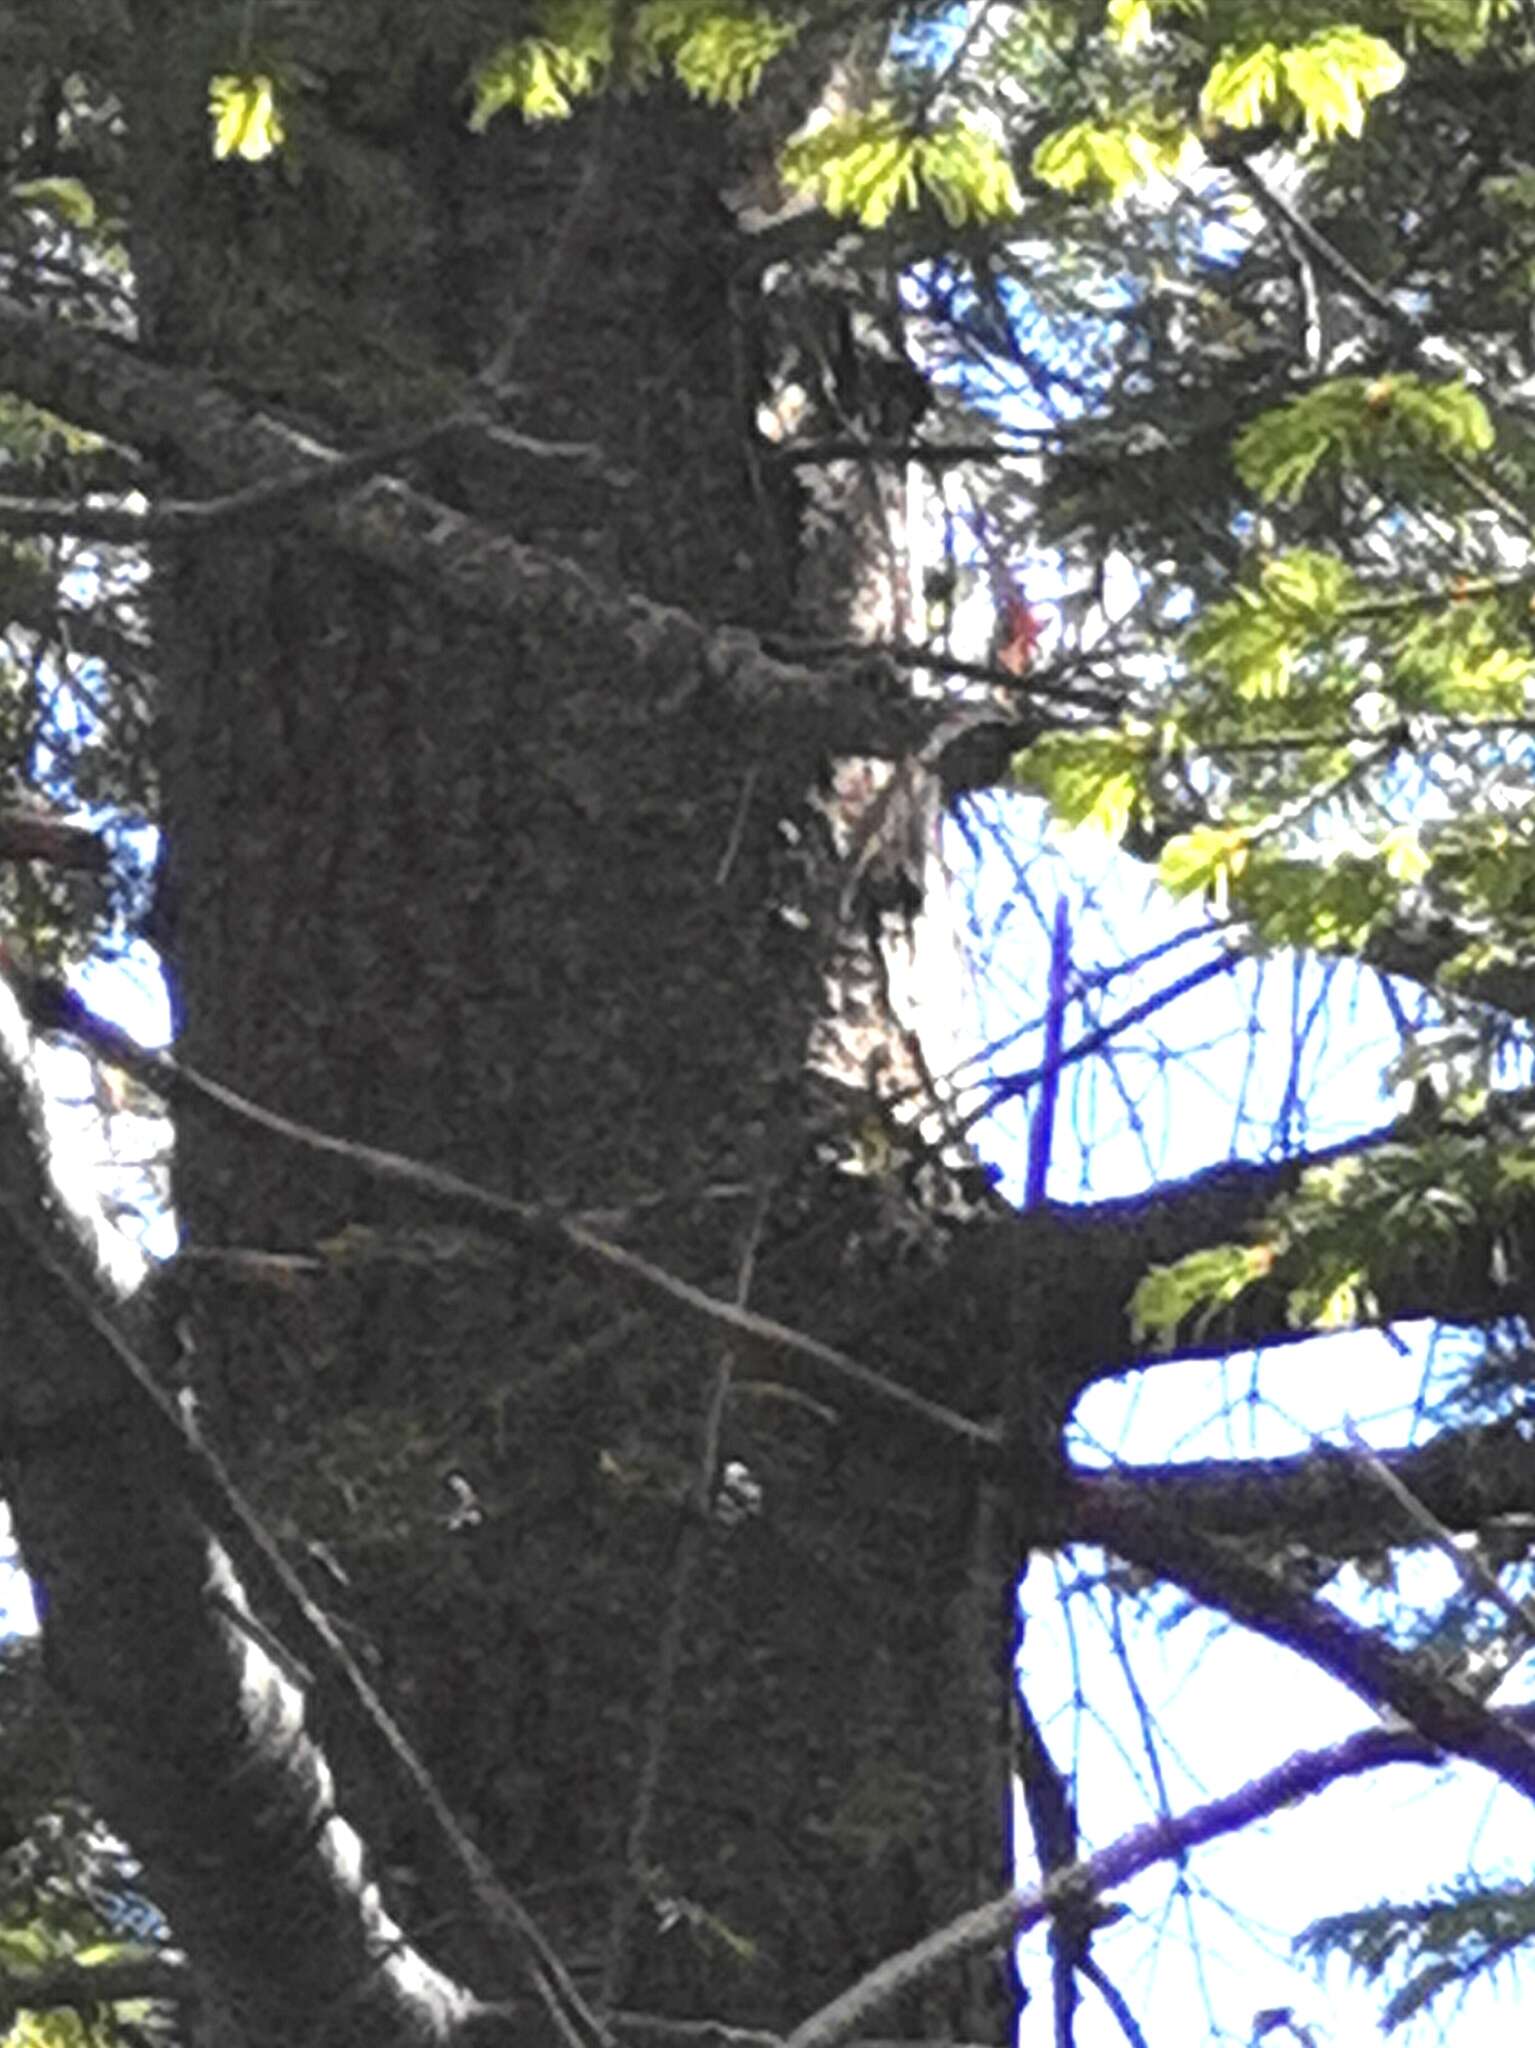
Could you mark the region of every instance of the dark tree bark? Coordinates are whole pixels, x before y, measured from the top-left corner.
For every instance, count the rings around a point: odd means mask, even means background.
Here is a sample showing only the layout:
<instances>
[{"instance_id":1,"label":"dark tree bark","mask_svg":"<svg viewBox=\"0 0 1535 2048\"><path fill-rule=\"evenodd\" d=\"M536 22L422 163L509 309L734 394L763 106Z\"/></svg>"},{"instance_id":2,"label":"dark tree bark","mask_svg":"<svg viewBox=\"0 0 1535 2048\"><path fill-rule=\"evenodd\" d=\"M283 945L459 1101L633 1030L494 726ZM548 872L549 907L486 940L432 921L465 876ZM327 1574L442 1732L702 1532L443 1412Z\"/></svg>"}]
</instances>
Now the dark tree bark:
<instances>
[{"instance_id":1,"label":"dark tree bark","mask_svg":"<svg viewBox=\"0 0 1535 2048\"><path fill-rule=\"evenodd\" d=\"M489 358L521 319L512 424L601 449L596 469L430 451L408 468L418 489L582 571L593 603L523 627L467 616L337 544L320 521L155 545L153 598L161 675L167 938L187 1062L318 1128L402 1150L524 1199L616 1212L624 1241L729 1297L759 1210L752 1304L876 1349L897 1241L817 1161L840 1131L806 1065L839 910L834 863L796 865L782 823L816 833L807 803L836 746L814 700L752 705L708 685L693 648L613 636L609 598L623 589L738 627L784 622L785 505L752 449L755 325L733 279L748 256L718 195L740 174L736 128L663 92L553 129L464 134L451 64L425 69L398 118L354 127L328 102L301 173L209 161L202 114L213 52L174 9L140 6L129 115L145 350L342 443ZM954 1655L973 1558L974 1483L963 1459L740 1369L720 1447L763 1491L761 1513L706 1530L641 1870L623 1873L638 1785L660 1736L652 1692L717 1341L639 1315L548 1257L359 1261L289 1292L255 1286L211 1255L233 1247L300 1252L357 1226L403 1234L435 1221L420 1198L189 1116L175 1166L197 1392L209 1429L274 1522L338 1559L349 1584L334 1597L446 1794L507 1882L527 1892L581 1981L626 2002L782 2025L877 1956L1001 1882L1002 1824L971 1672ZM507 1994L456 1925L434 1927L434 1847L360 1770L343 1777L409 1927L483 1993ZM158 448L164 491L189 500L245 480L184 447ZM908 2019L978 2031L990 1998L986 1972ZM473 1486L478 1523L452 1527L449 1474ZM643 1893L614 1957L615 1901L632 1881ZM1007 1558L987 1561L999 1609Z\"/></svg>"},{"instance_id":2,"label":"dark tree bark","mask_svg":"<svg viewBox=\"0 0 1535 2048\"><path fill-rule=\"evenodd\" d=\"M494 1874L532 1908L591 2000L782 2029L883 1955L1002 1887L1010 1583L1020 1548L1116 1530L1138 1557L1181 1510L1209 1543L1330 1516L1339 1543L1387 1537L1315 1471L1264 1473L1261 1510L1221 1471L1073 1479L1059 1457L1071 1403L1093 1381L1143 1364L1129 1335L1129 1295L1148 1263L1239 1234L1300 1168L1233 1168L1135 1202L940 1225L904 1192L834 1165L881 1094L921 1079L873 950L890 940L891 905L855 903L856 820L828 831L825 790L894 790L921 823L922 714L881 671L819 675L768 658L742 631L866 623L884 546L867 477L847 484L840 530L805 525L755 439L762 264L719 196L758 170L756 131L661 90L562 125L468 136L457 100L465 53L424 40L419 63L316 65L306 132L290 163L217 164L208 155L204 101L221 40L168 0L135 0L130 72L122 79L142 331L136 353L0 308L0 382L132 446L185 504L463 405L469 377L510 341L510 427L596 455L534 455L483 430L422 444L391 477L198 528L150 526L165 862L159 917L181 1016L178 1057L306 1125L564 1214L596 1215L608 1236L717 1300L749 1306L850 1354L930 1405L879 1400L813 1359L626 1296L573 1256L549 1218L521 1236L179 1093L176 1192L186 1248L142 1323L179 1322L190 1349L150 1361L188 1380L209 1433L413 1741ZM307 1665L307 1733L268 1670L267 1720L241 1691L254 1625L209 1601L209 1540L240 1550L242 1526L151 1402L123 1450L103 1421L123 1392L101 1333L82 1337L90 1427L19 1435L12 1482L96 1792L144 1856L228 2039L268 2039L282 2020L361 2041L472 2035L506 2016L476 2011L463 1987L544 2026L515 1945L487 1945L472 1885L398 1774L377 1763L335 1683L322 1640L288 1643ZM376 1903L313 1860L334 1827L324 1751L401 1925L430 1962L358 1973L378 1948ZM1007 2022L988 1962L970 1963L891 2017L891 2031L996 2039ZM1495 1315L1483 1240L1407 1276L1384 1312ZM1517 1459L1443 1463L1415 1475L1443 1521L1530 1505ZM1002 773L1006 744L971 733L922 774L959 788ZM1255 1290L1206 1347L1287 1334L1281 1290ZM18 1356L68 1319L38 1287L14 1334ZM262 1619L296 1627L277 1581L249 1580ZM1219 1594L1208 1548L1172 1562ZM1234 1568L1230 1604L1248 1614L1259 1596Z\"/></svg>"}]
</instances>

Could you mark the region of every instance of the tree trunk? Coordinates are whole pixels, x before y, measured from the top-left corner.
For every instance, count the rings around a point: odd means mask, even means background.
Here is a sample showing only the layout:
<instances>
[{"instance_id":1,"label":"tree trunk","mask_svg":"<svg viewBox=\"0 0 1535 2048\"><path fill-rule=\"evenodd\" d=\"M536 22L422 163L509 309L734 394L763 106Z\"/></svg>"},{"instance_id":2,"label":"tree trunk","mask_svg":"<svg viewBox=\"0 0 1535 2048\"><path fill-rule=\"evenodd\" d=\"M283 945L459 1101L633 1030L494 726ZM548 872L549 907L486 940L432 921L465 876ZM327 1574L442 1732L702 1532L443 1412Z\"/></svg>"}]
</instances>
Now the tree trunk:
<instances>
[{"instance_id":1,"label":"tree trunk","mask_svg":"<svg viewBox=\"0 0 1535 2048\"><path fill-rule=\"evenodd\" d=\"M472 1259L438 1236L434 1208L355 1170L191 1118L179 1134L175 1188L191 1273L194 1389L210 1427L298 1557L328 1559L346 1581L316 1577L482 1848L543 1921L587 1990L626 2005L778 2025L1002 1879L1001 1734L1009 1547L961 1455L738 1362L704 1519L690 1502L719 1347L530 1252ZM594 610L558 635L471 621L319 540L297 513L288 533L241 532L156 554L153 596L163 695L164 927L187 1061L297 1120L440 1164L520 1199L602 1212L621 1239L698 1285L756 1306L889 1357L912 1250L865 1191L825 1163L846 1135L806 1060L838 949L839 879L808 798L831 766L829 730L815 702L747 717L690 664L615 642ZM558 127L465 133L447 62L363 121L328 103L289 160L249 166L207 160L202 109L211 57L175 7L140 5L134 138L144 336L161 361L204 368L263 408L339 442L454 404L456 383L528 316L513 368L512 427L601 450L595 462L437 450L411 466L417 485L589 574L723 622L777 627L792 596L793 511L752 445L760 375L748 253L719 195L742 170L733 125L661 92ZM412 1929L452 1968L467 1960L461 1929L434 1925L432 1853L360 1771L342 1780ZM974 2036L1001 2023L985 1971L905 2020ZM307 1251L335 1247L325 1278L254 1284L220 1250ZM673 1698L656 1691L684 1553L695 1560ZM912 1379L943 1395L945 1359L912 1344ZM170 470L178 496L239 481ZM635 1824L642 1783L658 1769L650 1825ZM918 1284L945 1285L933 1248Z\"/></svg>"}]
</instances>

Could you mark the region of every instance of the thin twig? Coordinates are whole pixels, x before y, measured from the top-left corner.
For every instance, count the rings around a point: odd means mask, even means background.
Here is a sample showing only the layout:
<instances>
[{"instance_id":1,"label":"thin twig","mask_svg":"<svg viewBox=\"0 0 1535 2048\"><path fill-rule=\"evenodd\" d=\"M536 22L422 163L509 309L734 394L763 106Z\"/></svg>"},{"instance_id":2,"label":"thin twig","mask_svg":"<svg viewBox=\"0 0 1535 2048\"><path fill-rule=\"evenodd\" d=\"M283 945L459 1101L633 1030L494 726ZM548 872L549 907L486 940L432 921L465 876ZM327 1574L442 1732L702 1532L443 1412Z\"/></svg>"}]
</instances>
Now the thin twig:
<instances>
[{"instance_id":1,"label":"thin twig","mask_svg":"<svg viewBox=\"0 0 1535 2048\"><path fill-rule=\"evenodd\" d=\"M1361 1436L1351 1419L1345 1419L1344 1430L1353 1458L1389 1494L1430 1541L1451 1561L1466 1588L1478 1601L1484 1598L1499 1608L1514 1625L1524 1646L1535 1640L1535 1607L1512 1596L1474 1550L1457 1543L1450 1531Z\"/></svg>"},{"instance_id":2,"label":"thin twig","mask_svg":"<svg viewBox=\"0 0 1535 2048\"><path fill-rule=\"evenodd\" d=\"M579 175L556 232L553 245L532 293L518 310L499 349L479 374L479 382L493 394L506 389L531 337L547 313L562 275L572 268L588 228L600 213L614 165L622 88L633 46L635 0L618 0L613 12L607 90L602 94L594 129Z\"/></svg>"},{"instance_id":3,"label":"thin twig","mask_svg":"<svg viewBox=\"0 0 1535 2048\"><path fill-rule=\"evenodd\" d=\"M1145 2035L1123 1995L1094 1957L1087 1955L1079 1966L1082 1972L1095 1987L1113 2015L1130 2048L1148 2048Z\"/></svg>"},{"instance_id":4,"label":"thin twig","mask_svg":"<svg viewBox=\"0 0 1535 2048\"><path fill-rule=\"evenodd\" d=\"M995 1425L979 1423L862 1363L834 1346L760 1313L726 1301L585 1226L559 1209L515 1199L453 1172L391 1150L342 1137L273 1111L187 1065L168 1052L147 1050L122 1029L95 1015L77 994L60 983L28 973L0 951L0 978L8 982L32 1028L67 1032L102 1057L128 1070L167 1101L200 1104L303 1149L343 1160L373 1178L411 1187L469 1215L486 1235L543 1248L631 1284L642 1293L720 1329L750 1352L798 1359L857 1387L880 1405L921 1422L946 1442L987 1463L1001 1457L1001 1436ZM334 1261L390 1255L389 1235L353 1226L321 1248Z\"/></svg>"},{"instance_id":5,"label":"thin twig","mask_svg":"<svg viewBox=\"0 0 1535 2048\"><path fill-rule=\"evenodd\" d=\"M742 842L753 793L760 774L760 763L753 763L746 773L726 844L714 876L715 887L722 887L728 878Z\"/></svg>"},{"instance_id":6,"label":"thin twig","mask_svg":"<svg viewBox=\"0 0 1535 2048\"><path fill-rule=\"evenodd\" d=\"M1535 1745L1518 1728L1492 1713L1473 1695L1422 1667L1421 1661L1345 1616L1336 1606L1299 1591L1230 1545L1222 1544L1173 1515L1137 1504L1075 1497L1073 1531L1079 1540L1100 1542L1128 1562L1144 1568L1328 1672L1377 1709L1385 1706L1447 1750L1482 1765L1535 1801Z\"/></svg>"},{"instance_id":7,"label":"thin twig","mask_svg":"<svg viewBox=\"0 0 1535 2048\"><path fill-rule=\"evenodd\" d=\"M141 509L76 501L0 496L0 532L85 538L132 545L158 539L181 539L216 531L256 528L305 507L336 498L362 482L408 458L422 454L443 441L470 433L492 439L531 459L563 461L601 469L603 453L594 443L542 441L489 422L483 413L468 409L377 439L360 448L338 456L313 443L314 463L206 500L171 500Z\"/></svg>"},{"instance_id":8,"label":"thin twig","mask_svg":"<svg viewBox=\"0 0 1535 2048\"><path fill-rule=\"evenodd\" d=\"M723 1423L735 1368L735 1355L728 1344L722 1350L705 1402L696 1470L677 1541L644 1732L644 1750L636 1787L622 1873L615 1895L599 2003L607 2011L621 1993L633 1921L642 1896L656 1805L665 1762L684 1640L690 1591L711 1525ZM771 1189L765 1181L746 1231L737 1271L734 1300L742 1308L748 1301Z\"/></svg>"},{"instance_id":9,"label":"thin twig","mask_svg":"<svg viewBox=\"0 0 1535 2048\"><path fill-rule=\"evenodd\" d=\"M1421 322L1383 292L1310 221L1282 195L1269 186L1251 163L1238 161L1229 166L1232 176L1270 221L1279 223L1359 302L1384 323L1415 357L1421 357L1430 341L1442 339L1431 335ZM1533 527L1528 510L1481 469L1451 455L1441 456L1441 465L1469 491L1521 532L1529 534ZM1498 380L1473 352L1458 344L1456 369L1462 376L1472 370L1499 403Z\"/></svg>"},{"instance_id":10,"label":"thin twig","mask_svg":"<svg viewBox=\"0 0 1535 2048\"><path fill-rule=\"evenodd\" d=\"M1189 1849L1238 1831L1342 1779L1397 1762L1440 1763L1442 1751L1409 1728L1369 1728L1330 1748L1301 1752L1237 1790L1177 1816L1135 1829L1102 1851L1041 1882L1007 1894L962 1915L903 1952L885 1959L846 1991L813 2014L786 2038L785 2048L835 2048L862 2035L869 2020L885 2006L973 1952L989 1950L1026 1931L1072 1900L1087 1902L1154 1865L1183 1856ZM1492 1716L1513 1735L1535 1728L1535 1707L1528 1706Z\"/></svg>"},{"instance_id":11,"label":"thin twig","mask_svg":"<svg viewBox=\"0 0 1535 2048\"><path fill-rule=\"evenodd\" d=\"M363 1735L439 1836L489 1932L513 1945L567 2048L615 2048L610 2034L585 2003L553 1947L458 1822L435 1781L321 1607L313 1599L283 1551L216 1452L203 1440L107 1311L92 1286L56 1250L47 1233L16 1201L6 1200L9 1225L34 1258L62 1288L77 1313L105 1345L133 1387L135 1396L164 1432L193 1506L241 1560L253 1562L319 1667L337 1675L342 1695L355 1709Z\"/></svg>"}]
</instances>

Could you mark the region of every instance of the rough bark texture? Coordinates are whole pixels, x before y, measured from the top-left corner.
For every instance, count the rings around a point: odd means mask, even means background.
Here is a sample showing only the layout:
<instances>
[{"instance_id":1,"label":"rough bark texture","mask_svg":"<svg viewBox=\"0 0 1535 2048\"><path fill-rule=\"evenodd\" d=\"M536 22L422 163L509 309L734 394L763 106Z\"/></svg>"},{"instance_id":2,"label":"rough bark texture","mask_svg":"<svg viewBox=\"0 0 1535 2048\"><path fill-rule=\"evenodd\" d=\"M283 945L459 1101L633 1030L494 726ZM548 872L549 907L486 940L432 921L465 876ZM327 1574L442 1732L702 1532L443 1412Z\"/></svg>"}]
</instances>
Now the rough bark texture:
<instances>
[{"instance_id":1,"label":"rough bark texture","mask_svg":"<svg viewBox=\"0 0 1535 2048\"><path fill-rule=\"evenodd\" d=\"M109 1296L89 1250L88 1235L47 1187L42 1112L15 1059L14 1016L3 1021L8 1057L0 1083L0 1253L7 1497L38 1589L48 1684L82 1738L83 1791L110 1813L154 1874L157 1898L198 1963L197 1995L185 2014L189 2037L213 2043L270 2038L301 2012L330 2012L336 2041L422 2043L448 2039L473 2003L464 1989L411 1953L358 1870L358 1838L337 1812L332 1774L305 1721L301 1689L258 1649L248 1606L210 1525L172 1406L157 1407L148 1374L163 1323L150 1289L116 1328L100 1312ZM140 1385L123 1368L132 1342L147 1347Z\"/></svg>"},{"instance_id":2,"label":"rough bark texture","mask_svg":"<svg viewBox=\"0 0 1535 2048\"><path fill-rule=\"evenodd\" d=\"M815 835L806 800L829 761L813 707L753 724L677 670L579 622L560 640L469 623L302 534L164 550L157 559L171 943L187 1060L299 1119L442 1163L515 1195L620 1212L625 1239L728 1296L762 1188L768 1189L752 1300L879 1349L888 1244L856 1198L832 1203L816 1147L838 1135L805 1071L836 895L787 853L783 819ZM279 1523L335 1554L350 1579L342 1604L445 1789L506 1878L529 1894L579 1972L628 2001L778 2023L1001 1878L1001 1817L975 1773L978 1710L949 1625L972 1564L973 1487L964 1467L765 1381L737 1388L721 1447L762 1490L762 1512L708 1531L628 1956L605 1953L650 1726L649 1699L716 1345L655 1326L551 1263L521 1256L499 1270L384 1260L282 1296L201 1282L196 1380L211 1425ZM131 117L143 173L144 333L160 360L210 367L297 418L351 429L388 357L426 372L485 359L520 306L546 295L514 370L538 433L597 442L628 488L574 474L464 475L434 458L420 480L447 500L585 565L594 578L748 625L783 622L781 513L751 468L752 332L735 303L725 124L664 94L612 111L607 188L561 244L594 124L463 138L424 84L405 141L346 135L350 188L319 153L293 188L268 167L216 167L185 146L176 112L205 91L204 56L144 8L144 72ZM421 1203L189 1123L178 1155L177 1194L190 1247L302 1248L359 1223L401 1230L431 1221ZM408 1915L432 1917L430 1851L357 1786ZM277 301L334 335L337 358L283 341L268 308ZM984 1974L940 2011L909 2015L974 2032L985 2020ZM450 1528L449 1472L473 1485L478 1525ZM169 464L167 482L188 494L216 481ZM451 1962L466 1953L451 1927L430 1941Z\"/></svg>"},{"instance_id":3,"label":"rough bark texture","mask_svg":"<svg viewBox=\"0 0 1535 2048\"><path fill-rule=\"evenodd\" d=\"M753 131L658 92L556 128L463 132L460 51L371 52L352 21L328 73L316 16L315 78L290 161L215 165L206 155L206 83L223 56L217 26L163 0L138 0L125 102L145 357L162 370L0 306L0 380L139 449L172 497L208 496L273 470L303 431L332 446L449 409L517 324L512 424L597 447L599 463L536 463L481 437L437 448L324 512L155 543L153 584L167 865L160 908L189 1064L318 1129L412 1154L518 1198L601 1213L606 1231L723 1300L738 1295L1002 1433L961 1443L795 1366L735 1360L708 1489L696 1480L723 1361L719 1333L610 1294L542 1244L469 1248L422 1195L188 1110L177 1154L188 1378L208 1424L498 1872L536 1911L593 1997L779 2029L873 1962L1000 1886L1004 1682L1017 1551L1089 1533L1155 1566L1158 1530L1201 1523L1168 1570L1261 1620L1264 1566L1207 1539L1263 1540L1286 1520L1339 1544L1387 1540L1398 1524L1323 1466L1071 1479L1058 1434L1083 1387L1141 1364L1126 1307L1146 1264L1239 1235L1300 1167L1225 1168L1139 1201L934 1223L895 1183L841 1171L872 1108L922 1079L876 950L904 915L898 886L865 898L860 824L903 788L908 866L930 837L935 780L953 791L1003 771L1000 727L896 772L847 737L901 711L866 677L797 693L794 669L687 624L827 628L838 590L866 625L884 557L862 476L817 524L754 445L763 270L719 196L759 172ZM209 1521L157 1473L158 1438L113 1464L101 1360L88 1427L52 1440L7 1398L22 1537L49 1593L56 1670L92 1750L102 1805L134 1838L234 2036L330 2026L379 1925L303 1851L330 1798L270 1670L254 1707L242 1625L209 1622ZM368 1761L322 1680L308 1706L404 1926L482 1997L522 1996L519 1970L469 1935L431 1830ZM1451 1444L1411 1482L1452 1527L1535 1504L1516 1430ZM1382 1312L1490 1317L1505 1307L1484 1234L1380 1287ZM976 1962L889 2016L889 2032L995 2038L1006 2024L991 1966ZM442 1979L361 1972L355 2038L429 2038L459 2011ZM1287 1334L1278 1286L1254 1289L1192 1352ZM61 1319L46 1287L3 1334L28 1356ZM1397 1682L1348 1635L1332 1662L1367 1690ZM1424 1694L1446 1743L1476 1754L1486 1729ZM197 1813L196 1856L167 1821L173 1784ZM312 1255L305 1272L218 1257L248 1250Z\"/></svg>"}]
</instances>

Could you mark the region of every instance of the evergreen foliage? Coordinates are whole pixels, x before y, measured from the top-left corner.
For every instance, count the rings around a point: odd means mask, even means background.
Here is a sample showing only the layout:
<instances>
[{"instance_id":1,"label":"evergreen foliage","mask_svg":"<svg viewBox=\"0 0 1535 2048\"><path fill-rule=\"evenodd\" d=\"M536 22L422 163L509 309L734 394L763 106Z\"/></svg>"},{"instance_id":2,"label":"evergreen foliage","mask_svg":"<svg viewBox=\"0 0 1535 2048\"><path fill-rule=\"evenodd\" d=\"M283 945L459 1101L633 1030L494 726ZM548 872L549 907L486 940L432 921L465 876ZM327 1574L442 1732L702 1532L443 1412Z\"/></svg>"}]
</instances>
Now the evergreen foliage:
<instances>
[{"instance_id":1,"label":"evergreen foliage","mask_svg":"<svg viewBox=\"0 0 1535 2048\"><path fill-rule=\"evenodd\" d=\"M1043 660L1032 612L984 686L1020 709L1006 780L1127 851L1253 958L1297 948L1413 971L1429 948L1438 1010L1398 1077L1432 1084L1430 1108L1391 1140L1317 1164L1259 1215L1181 1257L1147 1260L1129 1306L1137 1357L1234 1344L1276 1290L1292 1329L1340 1330L1410 1312L1455 1314L1471 1257L1499 1316L1524 1316L1531 1294L1526 1217L1535 1159L1529 1100L1499 1087L1532 1012L1482 999L1535 966L1535 848L1528 740L1535 714L1534 175L1523 155L1535 102L1535 50L1522 12L1499 1L1111 0L1106 11L1042 0L1002 18L868 17L887 48L844 97L771 135L770 197L826 216L790 287L773 278L735 342L737 375L790 304L830 319L789 351L829 429L851 431L858 463L938 459L946 441L990 444L948 463L946 559L931 576L925 645L900 652L966 684L949 636L957 606L1033 574L1054 584L1060 648ZM345 105L350 146L412 128L427 39L459 141L517 121L535 138L610 102L673 89L745 126L828 25L815 14L702 0L540 0L507 38L500 8L450 7L357 89L345 47L388 25L382 4L341 33L304 8L276 9L259 33L209 29L205 149L240 180L253 244L273 192L321 184L323 114ZM112 883L14 870L4 911L44 965L74 963L144 924L146 895L130 851L159 798L135 547L109 539L41 540L6 518L0 591L15 632L0 678L0 776L10 788L47 784L106 817L126 850ZM0 288L55 318L132 336L131 238L108 43L78 7L0 27L0 123L7 140ZM1391 2027L1516 1956L1535 1932L1530 1890L1464 1881L1437 1897L1318 1920L1303 1947L1400 1983L1383 2010ZM117 503L147 480L140 457L32 401L0 399L8 497L40 506ZM329 1439L359 1551L403 1541L389 1518L426 1468L416 1427L384 1413ZM120 1953L112 1927L47 1895L5 1907L0 1965ZM840 1837L870 1859L930 1825L908 1813L928 1795L891 1768L904 1819L874 1779L847 1792ZM753 1934L671 1884L661 1864L644 1871L646 1901L736 1960L753 1955ZM231 380L282 411L289 363L242 363L244 269L237 249L223 279ZM686 1471L604 1447L603 1481L670 1510L687 1492ZM428 418L472 383L458 364L420 379L382 336L379 353ZM383 373L341 393L338 416L384 434L405 415ZM295 288L283 315L323 366L349 348ZM1522 1389L1467 1373L1460 1397L1474 1414L1526 1415ZM15 2036L70 2048L112 2038L104 2021L63 2018ZM345 248L347 193L378 193L342 149L324 168ZM753 479L816 461L811 433L751 453ZM602 819L576 763L550 773L584 823ZM915 361L934 383L932 413L890 398ZM685 293L690 251L666 290Z\"/></svg>"}]
</instances>

